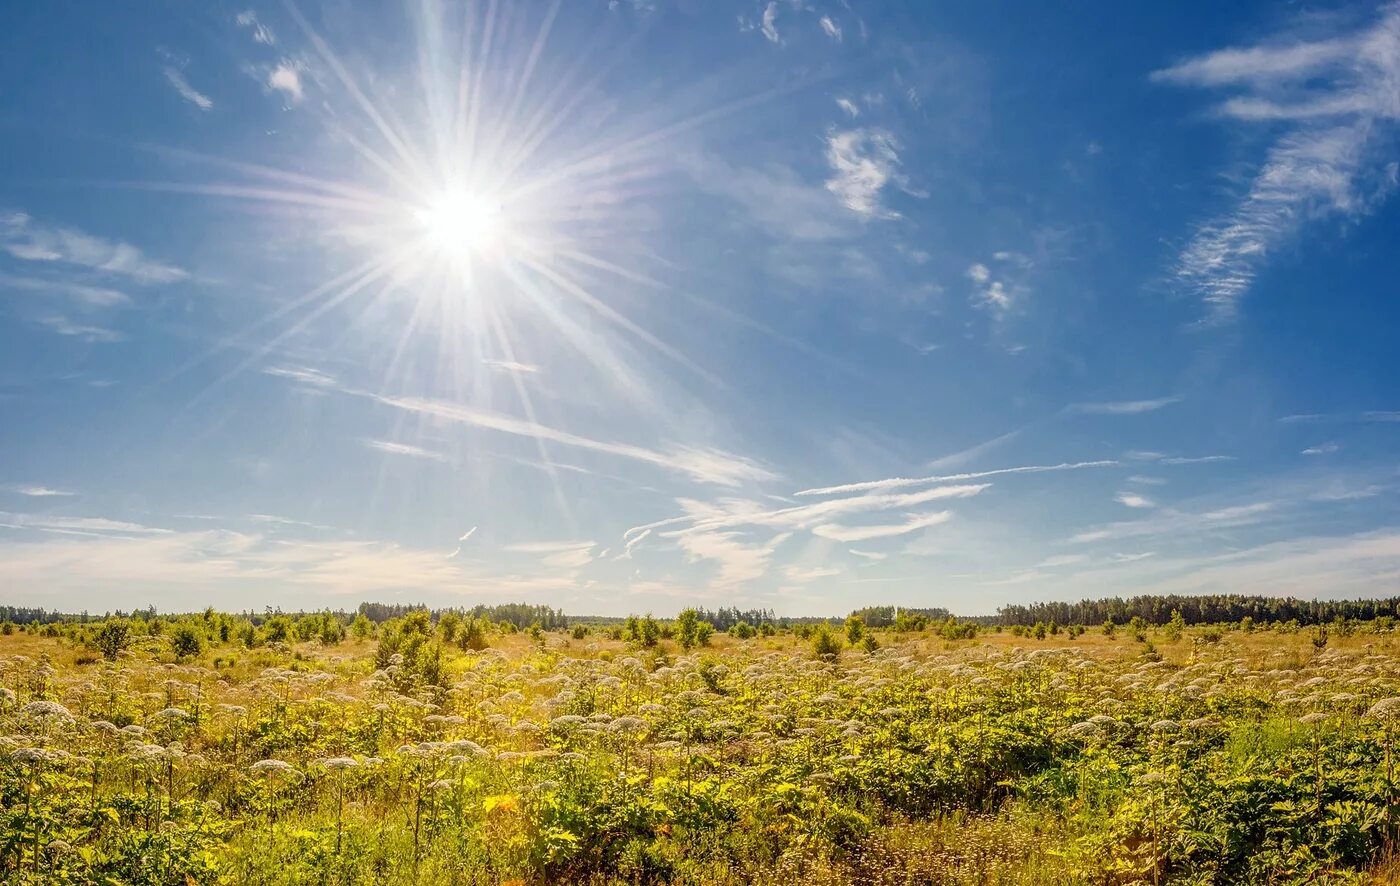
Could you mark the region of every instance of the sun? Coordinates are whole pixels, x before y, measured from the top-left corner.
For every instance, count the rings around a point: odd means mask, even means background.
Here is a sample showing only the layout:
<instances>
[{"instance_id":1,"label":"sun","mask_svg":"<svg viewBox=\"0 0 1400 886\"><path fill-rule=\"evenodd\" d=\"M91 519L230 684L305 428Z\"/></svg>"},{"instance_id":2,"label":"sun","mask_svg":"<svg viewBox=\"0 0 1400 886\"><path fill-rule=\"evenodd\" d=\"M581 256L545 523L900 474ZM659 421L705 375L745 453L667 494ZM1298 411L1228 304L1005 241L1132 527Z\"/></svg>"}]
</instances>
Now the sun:
<instances>
[{"instance_id":1,"label":"sun","mask_svg":"<svg viewBox=\"0 0 1400 886\"><path fill-rule=\"evenodd\" d=\"M439 254L450 259L468 260L495 254L504 245L505 233L500 198L458 187L448 187L426 201L414 211L414 216L428 245Z\"/></svg>"}]
</instances>

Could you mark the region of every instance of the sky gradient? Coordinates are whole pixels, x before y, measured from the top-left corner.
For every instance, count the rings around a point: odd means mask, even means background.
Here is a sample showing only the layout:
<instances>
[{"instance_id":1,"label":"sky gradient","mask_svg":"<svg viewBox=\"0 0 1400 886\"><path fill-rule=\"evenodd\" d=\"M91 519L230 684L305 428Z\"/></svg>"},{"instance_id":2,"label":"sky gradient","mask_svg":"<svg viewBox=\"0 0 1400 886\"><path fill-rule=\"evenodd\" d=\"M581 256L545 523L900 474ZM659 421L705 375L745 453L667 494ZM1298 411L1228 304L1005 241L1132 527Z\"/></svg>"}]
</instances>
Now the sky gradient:
<instances>
[{"instance_id":1,"label":"sky gradient","mask_svg":"<svg viewBox=\"0 0 1400 886\"><path fill-rule=\"evenodd\" d=\"M351 608L366 599L452 605L529 600L581 614L671 613L688 604L762 606L790 615L836 614L877 602L987 614L1003 603L1149 593L1254 593L1347 598L1400 592L1399 202L1400 5L1209 4L1192 16L1171 5L641 1L499 2L111 4L70 0L0 9L0 569L0 602L62 609Z\"/></svg>"}]
</instances>

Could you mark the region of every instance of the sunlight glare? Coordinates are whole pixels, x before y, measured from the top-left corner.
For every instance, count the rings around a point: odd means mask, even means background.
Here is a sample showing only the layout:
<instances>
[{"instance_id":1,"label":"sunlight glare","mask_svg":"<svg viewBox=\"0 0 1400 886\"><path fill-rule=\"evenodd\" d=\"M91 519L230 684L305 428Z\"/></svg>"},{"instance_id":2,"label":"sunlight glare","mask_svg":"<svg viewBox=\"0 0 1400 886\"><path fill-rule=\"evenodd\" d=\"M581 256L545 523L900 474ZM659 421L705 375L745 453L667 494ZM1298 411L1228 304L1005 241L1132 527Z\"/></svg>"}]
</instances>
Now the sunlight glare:
<instances>
[{"instance_id":1,"label":"sunlight glare","mask_svg":"<svg viewBox=\"0 0 1400 886\"><path fill-rule=\"evenodd\" d=\"M497 200L459 188L448 188L417 210L415 216L427 239L436 250L449 257L466 258L488 254L500 246L502 233L501 220L501 205Z\"/></svg>"}]
</instances>

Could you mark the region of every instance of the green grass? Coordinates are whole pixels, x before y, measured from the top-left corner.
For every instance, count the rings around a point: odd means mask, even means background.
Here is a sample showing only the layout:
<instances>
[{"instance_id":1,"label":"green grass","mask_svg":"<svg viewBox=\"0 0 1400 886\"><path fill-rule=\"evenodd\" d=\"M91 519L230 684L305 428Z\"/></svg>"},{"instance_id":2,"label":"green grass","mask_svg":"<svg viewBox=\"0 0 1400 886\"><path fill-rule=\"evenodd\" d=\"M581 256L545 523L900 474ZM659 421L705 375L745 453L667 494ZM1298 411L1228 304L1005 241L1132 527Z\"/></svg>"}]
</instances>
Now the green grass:
<instances>
[{"instance_id":1,"label":"green grass","mask_svg":"<svg viewBox=\"0 0 1400 886\"><path fill-rule=\"evenodd\" d=\"M646 650L596 636L490 634L491 648L477 653L444 643L427 623L380 626L380 639L244 645L219 641L214 615L194 657L176 661L169 638L137 625L129 648L107 663L83 645L91 626L0 635L0 745L0 879L7 883L608 884L1151 884L1389 882L1400 795L1390 755L1396 725L1374 703L1400 694L1400 660L1389 632L1339 638L1321 651L1296 634L1226 632L1217 643L1190 629L1178 640L1151 635L1163 660L1149 661L1132 637L1027 638L990 634L954 642L929 633L876 631L879 649L815 658L811 643L786 634L741 640L722 635L689 652L666 641Z\"/></svg>"}]
</instances>

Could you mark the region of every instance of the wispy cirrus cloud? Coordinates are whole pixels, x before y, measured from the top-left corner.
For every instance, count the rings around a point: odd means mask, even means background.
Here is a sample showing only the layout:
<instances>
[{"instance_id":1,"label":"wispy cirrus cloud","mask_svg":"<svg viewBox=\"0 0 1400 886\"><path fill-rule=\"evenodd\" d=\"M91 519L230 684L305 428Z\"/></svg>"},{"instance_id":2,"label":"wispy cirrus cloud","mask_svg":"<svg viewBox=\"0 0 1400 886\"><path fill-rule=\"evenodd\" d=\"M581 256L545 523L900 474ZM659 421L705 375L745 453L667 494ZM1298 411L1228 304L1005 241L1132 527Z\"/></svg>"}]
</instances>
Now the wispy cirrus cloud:
<instances>
[{"instance_id":1,"label":"wispy cirrus cloud","mask_svg":"<svg viewBox=\"0 0 1400 886\"><path fill-rule=\"evenodd\" d=\"M1287 415L1277 419L1278 423L1285 424L1361 423L1400 423L1400 410L1371 410L1362 412L1342 413L1316 413Z\"/></svg>"},{"instance_id":2,"label":"wispy cirrus cloud","mask_svg":"<svg viewBox=\"0 0 1400 886\"><path fill-rule=\"evenodd\" d=\"M1047 465L1034 465L995 469L985 471L914 478L892 478L801 490L793 494L797 496L813 496L840 495L855 492L890 489L932 484L958 482L1007 475L1069 471L1120 466L1122 462L1115 460L1099 460Z\"/></svg>"},{"instance_id":3,"label":"wispy cirrus cloud","mask_svg":"<svg viewBox=\"0 0 1400 886\"><path fill-rule=\"evenodd\" d=\"M1278 132L1253 179L1230 211L1200 225L1179 257L1175 276L1204 300L1216 322L1233 318L1269 254L1300 233L1309 221L1332 216L1355 218L1369 213L1383 195L1396 185L1398 168L1389 146L1400 111L1394 84L1400 76L1400 7L1390 4L1366 28L1322 37L1283 34L1257 45L1224 49L1186 60L1152 73L1153 82L1234 92L1215 108L1219 117L1255 126L1268 125Z\"/></svg>"},{"instance_id":4,"label":"wispy cirrus cloud","mask_svg":"<svg viewBox=\"0 0 1400 886\"><path fill-rule=\"evenodd\" d=\"M35 484L17 484L0 488L13 493L29 497L64 497L75 496L73 492Z\"/></svg>"},{"instance_id":5,"label":"wispy cirrus cloud","mask_svg":"<svg viewBox=\"0 0 1400 886\"><path fill-rule=\"evenodd\" d=\"M818 536L845 543L859 542L882 538L894 537L945 523L952 518L952 512L947 510L924 514L914 514L897 523L854 526L839 524L821 524L813 528L813 533Z\"/></svg>"},{"instance_id":6,"label":"wispy cirrus cloud","mask_svg":"<svg viewBox=\"0 0 1400 886\"><path fill-rule=\"evenodd\" d=\"M449 460L443 453L417 446L400 442L374 439L366 439L361 442L368 448L388 454L404 456L435 461L445 462Z\"/></svg>"},{"instance_id":7,"label":"wispy cirrus cloud","mask_svg":"<svg viewBox=\"0 0 1400 886\"><path fill-rule=\"evenodd\" d=\"M120 331L89 323L76 322L62 315L50 315L37 319L39 324L60 335L76 338L89 343L107 343L123 341L126 337Z\"/></svg>"},{"instance_id":8,"label":"wispy cirrus cloud","mask_svg":"<svg viewBox=\"0 0 1400 886\"><path fill-rule=\"evenodd\" d=\"M1177 395L1152 399L1124 401L1087 402L1072 404L1066 408L1066 412L1084 414L1129 415L1151 412L1182 401L1184 397Z\"/></svg>"},{"instance_id":9,"label":"wispy cirrus cloud","mask_svg":"<svg viewBox=\"0 0 1400 886\"><path fill-rule=\"evenodd\" d=\"M277 41L275 34L268 26L261 22L253 10L247 10L238 14L234 19L237 25L250 31L255 42L269 46L275 45Z\"/></svg>"},{"instance_id":10,"label":"wispy cirrus cloud","mask_svg":"<svg viewBox=\"0 0 1400 886\"><path fill-rule=\"evenodd\" d=\"M897 218L899 214L884 207L881 194L889 183L907 190L907 180L901 172L898 142L890 132L876 128L858 128L850 130L832 130L826 137L826 158L832 173L825 186L847 208L863 219Z\"/></svg>"},{"instance_id":11,"label":"wispy cirrus cloud","mask_svg":"<svg viewBox=\"0 0 1400 886\"><path fill-rule=\"evenodd\" d=\"M99 309L128 306L132 299L125 293L108 287L94 286L75 281L0 274L0 289L21 290L56 295L66 298L78 307Z\"/></svg>"},{"instance_id":12,"label":"wispy cirrus cloud","mask_svg":"<svg viewBox=\"0 0 1400 886\"><path fill-rule=\"evenodd\" d=\"M1147 509L1155 507L1155 502L1147 497L1135 492L1127 491L1120 491L1115 496L1115 501L1127 507L1139 509Z\"/></svg>"},{"instance_id":13,"label":"wispy cirrus cloud","mask_svg":"<svg viewBox=\"0 0 1400 886\"><path fill-rule=\"evenodd\" d=\"M762 13L760 30L765 38L774 43L781 43L781 38L776 27L779 4L774 0L769 0Z\"/></svg>"},{"instance_id":14,"label":"wispy cirrus cloud","mask_svg":"<svg viewBox=\"0 0 1400 886\"><path fill-rule=\"evenodd\" d=\"M23 261L75 266L94 271L123 276L144 284L171 283L186 279L190 274L179 267L148 258L136 247L120 241L111 241L67 227L42 224L23 211L0 209L0 249ZM107 297L100 293L88 293L101 299Z\"/></svg>"},{"instance_id":15,"label":"wispy cirrus cloud","mask_svg":"<svg viewBox=\"0 0 1400 886\"><path fill-rule=\"evenodd\" d=\"M190 84L181 70L171 65L167 65L163 70L166 79L179 95L183 99L203 111L208 111L212 109L214 103L210 98L197 90Z\"/></svg>"},{"instance_id":16,"label":"wispy cirrus cloud","mask_svg":"<svg viewBox=\"0 0 1400 886\"><path fill-rule=\"evenodd\" d=\"M690 446L678 446L667 450L655 449L633 444L599 440L502 413L426 398L369 395L377 402L405 411L512 436L523 437L636 461L687 476L697 482L734 487L748 483L775 480L778 475L750 459L718 449Z\"/></svg>"}]
</instances>

